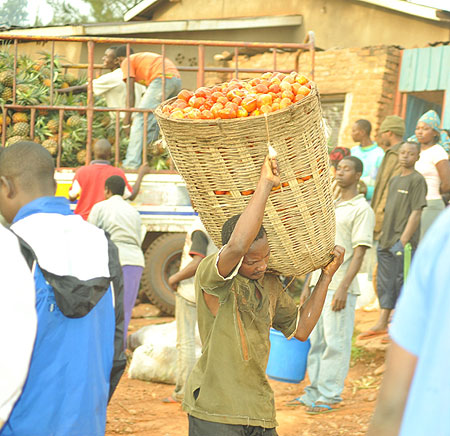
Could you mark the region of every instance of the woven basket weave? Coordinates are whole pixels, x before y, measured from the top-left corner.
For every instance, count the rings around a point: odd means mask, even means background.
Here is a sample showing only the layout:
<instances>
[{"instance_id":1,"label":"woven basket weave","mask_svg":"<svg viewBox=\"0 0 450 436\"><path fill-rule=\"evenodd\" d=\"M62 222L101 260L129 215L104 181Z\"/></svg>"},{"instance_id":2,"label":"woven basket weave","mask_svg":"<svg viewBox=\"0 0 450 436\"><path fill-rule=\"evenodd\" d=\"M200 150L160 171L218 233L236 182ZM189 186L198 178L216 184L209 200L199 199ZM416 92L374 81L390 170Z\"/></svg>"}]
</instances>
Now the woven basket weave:
<instances>
[{"instance_id":1,"label":"woven basket weave","mask_svg":"<svg viewBox=\"0 0 450 436\"><path fill-rule=\"evenodd\" d=\"M164 102L155 112L160 127L178 171L184 179L193 204L216 246L221 247L221 229L224 222L233 215L241 213L250 199L259 179L262 164L268 152L268 141L278 153L277 159L282 183L280 188L270 194L265 211L264 224L271 249L269 269L286 276L299 276L324 266L330 261L335 239L335 217L331 191L328 152L318 91L314 83L310 95L285 109L261 116L226 120L189 120L169 119L162 111L162 107L172 101Z\"/></svg>"}]
</instances>

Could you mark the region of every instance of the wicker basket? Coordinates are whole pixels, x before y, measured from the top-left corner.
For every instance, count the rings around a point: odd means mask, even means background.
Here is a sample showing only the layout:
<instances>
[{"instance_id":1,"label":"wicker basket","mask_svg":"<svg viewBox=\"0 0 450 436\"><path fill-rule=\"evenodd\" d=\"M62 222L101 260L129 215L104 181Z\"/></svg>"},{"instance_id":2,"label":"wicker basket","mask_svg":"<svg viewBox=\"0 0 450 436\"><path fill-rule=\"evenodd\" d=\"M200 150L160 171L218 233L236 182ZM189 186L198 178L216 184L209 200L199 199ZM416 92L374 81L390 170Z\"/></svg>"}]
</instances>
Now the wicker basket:
<instances>
[{"instance_id":1,"label":"wicker basket","mask_svg":"<svg viewBox=\"0 0 450 436\"><path fill-rule=\"evenodd\" d=\"M221 246L221 229L224 222L232 216L242 212L258 182L263 161L268 152L268 142L272 145L278 154L277 158L282 182L281 187L270 194L265 211L264 226L267 232L271 253L269 268L277 273L289 276L299 276L324 266L330 261L335 239L335 217L331 191L328 152L318 91L314 83L310 94L299 102L279 111L255 117L226 120L189 120L169 119L162 111L162 107L171 101L163 103L155 112L160 127L177 169L184 179L193 204L212 239L217 246Z\"/></svg>"}]
</instances>

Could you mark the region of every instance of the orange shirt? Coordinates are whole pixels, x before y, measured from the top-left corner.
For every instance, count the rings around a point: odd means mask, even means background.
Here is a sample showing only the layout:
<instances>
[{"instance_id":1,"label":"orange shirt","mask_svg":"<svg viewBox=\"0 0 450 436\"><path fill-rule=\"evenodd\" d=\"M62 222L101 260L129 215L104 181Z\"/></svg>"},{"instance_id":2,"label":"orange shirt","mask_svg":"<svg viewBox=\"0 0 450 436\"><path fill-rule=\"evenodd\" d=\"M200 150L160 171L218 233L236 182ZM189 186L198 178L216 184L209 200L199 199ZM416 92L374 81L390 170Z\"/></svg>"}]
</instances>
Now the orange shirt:
<instances>
[{"instance_id":1,"label":"orange shirt","mask_svg":"<svg viewBox=\"0 0 450 436\"><path fill-rule=\"evenodd\" d=\"M134 77L135 81L143 85L147 86L156 78L160 75L162 75L162 56L156 53L148 52L143 52L130 55L130 77ZM170 59L165 58L165 76L171 76L180 77L179 73L176 67ZM125 81L128 75L128 59L124 59L121 65Z\"/></svg>"}]
</instances>

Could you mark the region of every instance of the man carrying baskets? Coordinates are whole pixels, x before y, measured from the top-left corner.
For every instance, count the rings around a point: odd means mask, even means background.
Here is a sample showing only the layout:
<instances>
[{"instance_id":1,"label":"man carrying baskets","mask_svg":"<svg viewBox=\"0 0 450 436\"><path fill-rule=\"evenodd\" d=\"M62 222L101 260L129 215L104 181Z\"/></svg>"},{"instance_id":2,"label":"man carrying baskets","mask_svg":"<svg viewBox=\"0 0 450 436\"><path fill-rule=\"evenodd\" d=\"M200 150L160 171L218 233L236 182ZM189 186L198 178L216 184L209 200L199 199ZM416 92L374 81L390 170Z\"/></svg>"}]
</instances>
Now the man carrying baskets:
<instances>
[{"instance_id":1,"label":"man carrying baskets","mask_svg":"<svg viewBox=\"0 0 450 436\"><path fill-rule=\"evenodd\" d=\"M267 380L265 373L270 348L269 331L271 326L280 331L288 338L295 337L303 341L307 339L319 318L332 277L343 261L344 248L336 246L333 253L334 258L323 270L316 287L308 300L299 309L285 292L278 276L265 274L270 253L267 237L262 224L266 203L272 188L281 184L276 160L266 157L258 184L253 196L241 215L230 218L222 227L222 249L217 253L207 257L200 263L195 279L199 332L204 350L188 380L182 408L189 414L189 436L231 435L277 435L273 392Z\"/></svg>"}]
</instances>

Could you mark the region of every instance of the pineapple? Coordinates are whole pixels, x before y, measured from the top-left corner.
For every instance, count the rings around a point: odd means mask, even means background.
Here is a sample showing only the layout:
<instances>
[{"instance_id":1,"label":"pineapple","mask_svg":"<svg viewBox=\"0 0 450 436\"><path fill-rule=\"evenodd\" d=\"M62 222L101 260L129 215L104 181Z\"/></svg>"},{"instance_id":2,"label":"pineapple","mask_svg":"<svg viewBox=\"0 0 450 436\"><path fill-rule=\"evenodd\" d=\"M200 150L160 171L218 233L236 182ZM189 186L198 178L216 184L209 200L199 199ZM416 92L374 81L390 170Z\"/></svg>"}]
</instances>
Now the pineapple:
<instances>
[{"instance_id":1,"label":"pineapple","mask_svg":"<svg viewBox=\"0 0 450 436\"><path fill-rule=\"evenodd\" d=\"M8 87L5 87L1 95L1 99L5 102L11 101L13 97L13 92L12 88Z\"/></svg>"},{"instance_id":2,"label":"pineapple","mask_svg":"<svg viewBox=\"0 0 450 436\"><path fill-rule=\"evenodd\" d=\"M14 123L13 130L14 136L19 136L26 137L28 136L30 131L30 127L28 123L24 122L19 122L15 124Z\"/></svg>"},{"instance_id":3,"label":"pineapple","mask_svg":"<svg viewBox=\"0 0 450 436\"><path fill-rule=\"evenodd\" d=\"M8 116L6 116L6 126L9 126L11 122L11 118ZM0 114L0 126L3 126L3 114Z\"/></svg>"},{"instance_id":4,"label":"pineapple","mask_svg":"<svg viewBox=\"0 0 450 436\"><path fill-rule=\"evenodd\" d=\"M68 127L74 128L75 129L81 125L82 123L82 119L80 116L76 115L73 115L69 117L66 122Z\"/></svg>"},{"instance_id":5,"label":"pineapple","mask_svg":"<svg viewBox=\"0 0 450 436\"><path fill-rule=\"evenodd\" d=\"M70 86L76 85L77 79L73 74L67 73L62 77L63 82L69 83L67 84Z\"/></svg>"},{"instance_id":6,"label":"pineapple","mask_svg":"<svg viewBox=\"0 0 450 436\"><path fill-rule=\"evenodd\" d=\"M22 122L23 123L28 123L29 119L27 113L23 112L15 112L12 117L12 121L14 124Z\"/></svg>"},{"instance_id":7,"label":"pineapple","mask_svg":"<svg viewBox=\"0 0 450 436\"><path fill-rule=\"evenodd\" d=\"M51 139L48 139L42 142L42 146L47 149L52 156L55 156L57 152L58 144L55 140Z\"/></svg>"},{"instance_id":8,"label":"pineapple","mask_svg":"<svg viewBox=\"0 0 450 436\"><path fill-rule=\"evenodd\" d=\"M56 119L51 119L47 124L48 129L53 133L57 133L59 128L59 121Z\"/></svg>"},{"instance_id":9,"label":"pineapple","mask_svg":"<svg viewBox=\"0 0 450 436\"><path fill-rule=\"evenodd\" d=\"M13 136L8 139L6 145L7 146L13 145L15 143L26 140L29 140L29 138L16 135L17 136Z\"/></svg>"},{"instance_id":10,"label":"pineapple","mask_svg":"<svg viewBox=\"0 0 450 436\"><path fill-rule=\"evenodd\" d=\"M6 87L11 87L13 86L14 76L12 72L13 71L7 70L0 73L0 83L4 85Z\"/></svg>"},{"instance_id":11,"label":"pineapple","mask_svg":"<svg viewBox=\"0 0 450 436\"><path fill-rule=\"evenodd\" d=\"M77 158L78 163L83 164L85 164L87 155L87 153L85 149L83 149L79 151L76 156Z\"/></svg>"}]
</instances>

